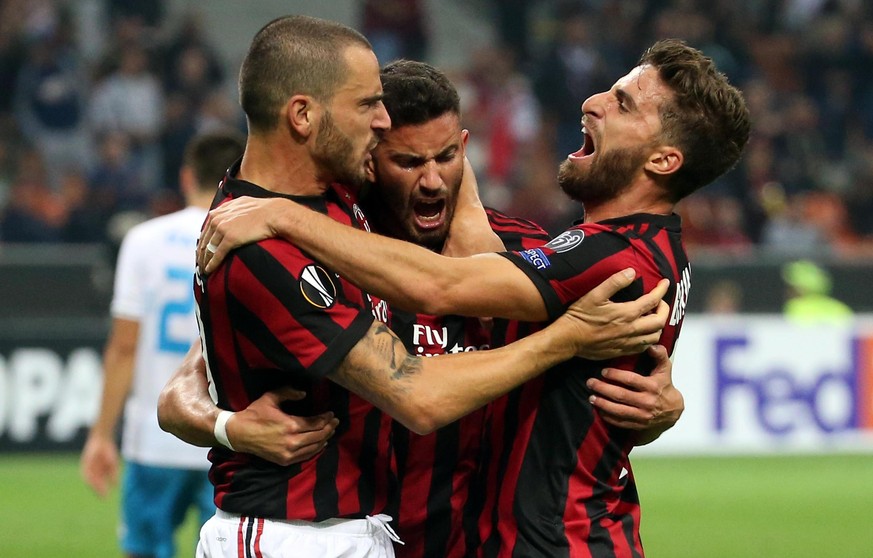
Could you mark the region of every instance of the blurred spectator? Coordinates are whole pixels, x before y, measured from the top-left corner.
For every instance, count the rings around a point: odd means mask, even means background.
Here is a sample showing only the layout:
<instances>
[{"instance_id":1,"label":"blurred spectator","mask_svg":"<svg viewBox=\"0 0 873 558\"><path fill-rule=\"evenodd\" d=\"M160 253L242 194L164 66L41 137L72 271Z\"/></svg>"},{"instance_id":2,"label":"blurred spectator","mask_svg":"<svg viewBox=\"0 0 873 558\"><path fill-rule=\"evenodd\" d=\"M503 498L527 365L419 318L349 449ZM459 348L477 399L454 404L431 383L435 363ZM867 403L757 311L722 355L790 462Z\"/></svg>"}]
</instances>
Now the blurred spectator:
<instances>
[{"instance_id":1,"label":"blurred spectator","mask_svg":"<svg viewBox=\"0 0 873 558\"><path fill-rule=\"evenodd\" d=\"M787 197L781 188L774 184L768 192L768 219L762 234L762 246L769 251L787 255L800 256L817 253L830 252L824 233L814 224L805 219L807 212L807 205L803 193Z\"/></svg>"},{"instance_id":2,"label":"blurred spectator","mask_svg":"<svg viewBox=\"0 0 873 558\"><path fill-rule=\"evenodd\" d=\"M5 242L21 243L40 242L60 242L64 240L64 231L66 223L67 210L60 196L49 187L39 151L31 149L21 153L18 162L18 169L10 189L8 201L0 217L0 237Z\"/></svg>"},{"instance_id":3,"label":"blurred spectator","mask_svg":"<svg viewBox=\"0 0 873 558\"><path fill-rule=\"evenodd\" d=\"M115 131L106 133L100 138L97 162L90 171L88 178L92 206L107 220L114 214L125 211L141 211L145 213L151 192L143 184L139 170L139 164L132 154L129 136L122 132Z\"/></svg>"},{"instance_id":4,"label":"blurred spectator","mask_svg":"<svg viewBox=\"0 0 873 558\"><path fill-rule=\"evenodd\" d=\"M138 40L153 40L160 29L165 13L164 0L106 0L107 9L110 25L124 36Z\"/></svg>"},{"instance_id":5,"label":"blurred spectator","mask_svg":"<svg viewBox=\"0 0 873 558\"><path fill-rule=\"evenodd\" d=\"M62 174L60 192L61 198L66 208L66 221L64 231L64 240L68 242L81 243L95 243L104 242L106 238L107 215L93 201L86 174L77 169L70 169Z\"/></svg>"},{"instance_id":6,"label":"blurred spectator","mask_svg":"<svg viewBox=\"0 0 873 558\"><path fill-rule=\"evenodd\" d=\"M427 61L430 41L430 32L425 4L422 0L362 0L361 31L369 40L380 63L385 64L401 58Z\"/></svg>"},{"instance_id":7,"label":"blurred spectator","mask_svg":"<svg viewBox=\"0 0 873 558\"><path fill-rule=\"evenodd\" d=\"M119 68L95 86L91 101L90 119L94 132L98 134L119 133L126 135L129 143L130 152L139 173L138 181L146 188L155 188L161 176L160 152L157 141L164 123L163 92L159 81L149 67L149 60L146 51L138 45L130 45L121 53Z\"/></svg>"},{"instance_id":8,"label":"blurred spectator","mask_svg":"<svg viewBox=\"0 0 873 558\"><path fill-rule=\"evenodd\" d=\"M49 186L55 189L60 187L61 174L64 169L74 167L85 168L90 160L91 150L90 137L86 128L86 115L87 101L86 74L80 66L75 49L69 41L69 29L65 26L52 28L45 36L34 37L28 45L26 59L18 74L14 96L15 102L15 119L24 138L40 151L47 173Z\"/></svg>"},{"instance_id":9,"label":"blurred spectator","mask_svg":"<svg viewBox=\"0 0 873 558\"><path fill-rule=\"evenodd\" d=\"M683 238L689 253L693 254L699 250L716 251L737 255L748 253L752 244L744 229L742 207L738 200L727 196L711 195L700 192L687 198L680 203L677 212L683 217Z\"/></svg>"},{"instance_id":10,"label":"blurred spectator","mask_svg":"<svg viewBox=\"0 0 873 558\"><path fill-rule=\"evenodd\" d=\"M853 314L852 310L844 303L830 296L832 285L830 274L823 268L808 260L798 260L785 265L782 270L782 276L788 290L784 313L787 318L798 323L809 324L820 322L841 322L849 320Z\"/></svg>"},{"instance_id":11,"label":"blurred spectator","mask_svg":"<svg viewBox=\"0 0 873 558\"><path fill-rule=\"evenodd\" d=\"M512 51L504 47L485 47L475 52L472 64L458 86L462 98L464 123L471 133L468 146L471 160L482 188L485 202L498 208L506 208L515 192L524 184L524 165L529 159L539 137L540 121L539 108L527 78L516 69Z\"/></svg>"},{"instance_id":12,"label":"blurred spectator","mask_svg":"<svg viewBox=\"0 0 873 558\"><path fill-rule=\"evenodd\" d=\"M556 17L558 29L554 42L550 44L544 57L536 63L533 70L534 80L534 90L541 106L548 135L544 138L551 146L557 160L563 160L567 154L577 151L581 143L580 105L587 97L596 92L609 89L613 80L620 76L611 73L606 60L598 48L592 19L581 4L567 3L559 7Z\"/></svg>"}]
</instances>

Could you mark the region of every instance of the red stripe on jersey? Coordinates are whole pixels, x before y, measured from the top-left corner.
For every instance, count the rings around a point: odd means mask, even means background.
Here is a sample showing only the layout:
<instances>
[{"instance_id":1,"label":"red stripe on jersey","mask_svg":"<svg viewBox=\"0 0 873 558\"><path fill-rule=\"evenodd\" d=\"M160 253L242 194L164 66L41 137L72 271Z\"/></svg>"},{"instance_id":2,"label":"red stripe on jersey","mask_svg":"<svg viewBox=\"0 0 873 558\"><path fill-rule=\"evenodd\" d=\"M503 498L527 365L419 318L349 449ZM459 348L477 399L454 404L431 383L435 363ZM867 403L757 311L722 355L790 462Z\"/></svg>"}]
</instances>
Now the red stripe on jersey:
<instances>
[{"instance_id":1,"label":"red stripe on jersey","mask_svg":"<svg viewBox=\"0 0 873 558\"><path fill-rule=\"evenodd\" d=\"M602 451L596 451L598 447L602 449L608 435L604 432L603 423L597 423L590 429L580 445L576 454L579 465L569 480L568 494L573 496L568 498L565 507L563 517L567 530L580 534L580 537L567 537L570 548L570 556L590 557L588 546L583 541L587 540L590 526L590 520L584 503L595 496L593 489L597 482L596 477L590 472L595 469L602 458Z\"/></svg>"},{"instance_id":2,"label":"red stripe on jersey","mask_svg":"<svg viewBox=\"0 0 873 558\"><path fill-rule=\"evenodd\" d=\"M294 510L295 515L302 517L317 517L313 496L315 493L315 486L318 476L316 470L317 460L309 460L301 463L301 472L287 481L286 498L286 508L290 510Z\"/></svg>"}]
</instances>

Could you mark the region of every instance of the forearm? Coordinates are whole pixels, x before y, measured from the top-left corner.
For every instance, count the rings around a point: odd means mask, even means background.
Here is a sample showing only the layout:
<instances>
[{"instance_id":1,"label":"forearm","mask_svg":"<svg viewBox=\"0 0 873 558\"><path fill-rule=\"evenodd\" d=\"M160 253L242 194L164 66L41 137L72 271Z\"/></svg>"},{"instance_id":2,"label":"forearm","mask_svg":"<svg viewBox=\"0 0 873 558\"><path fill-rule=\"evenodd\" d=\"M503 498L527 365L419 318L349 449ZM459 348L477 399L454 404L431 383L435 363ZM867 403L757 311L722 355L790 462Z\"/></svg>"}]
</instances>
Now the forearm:
<instances>
[{"instance_id":1,"label":"forearm","mask_svg":"<svg viewBox=\"0 0 873 558\"><path fill-rule=\"evenodd\" d=\"M192 347L183 363L161 392L158 403L158 420L162 429L190 444L202 447L211 447L217 445L213 432L214 425L220 409L216 407L210 396L199 344Z\"/></svg>"},{"instance_id":2,"label":"forearm","mask_svg":"<svg viewBox=\"0 0 873 558\"><path fill-rule=\"evenodd\" d=\"M452 259L438 255L424 248L376 234L371 234L340 224L330 218L294 203L289 211L280 213L272 224L275 231L281 236L312 254L315 259L324 263L336 272L352 281L368 292L389 301L396 307L411 311L442 315L444 309L435 305L439 300L439 295L460 278Z\"/></svg>"},{"instance_id":3,"label":"forearm","mask_svg":"<svg viewBox=\"0 0 873 558\"><path fill-rule=\"evenodd\" d=\"M91 434L108 438L114 439L116 429L132 384L134 357L133 351L126 351L110 345L104 353L104 376L100 407L98 415L91 427Z\"/></svg>"},{"instance_id":4,"label":"forearm","mask_svg":"<svg viewBox=\"0 0 873 558\"><path fill-rule=\"evenodd\" d=\"M505 347L488 351L463 353L426 358L414 356L407 353L401 341L384 324L375 323L367 335L354 347L331 379L368 400L416 433L426 434L460 418L574 355L572 336L575 331L565 319L560 319L548 328Z\"/></svg>"},{"instance_id":5,"label":"forearm","mask_svg":"<svg viewBox=\"0 0 873 558\"><path fill-rule=\"evenodd\" d=\"M100 409L90 432L92 436L99 436L114 440L115 431L133 382L134 369L139 330L139 321L114 317L109 337L104 350L103 359L103 380Z\"/></svg>"},{"instance_id":6,"label":"forearm","mask_svg":"<svg viewBox=\"0 0 873 558\"><path fill-rule=\"evenodd\" d=\"M425 369L433 368L433 372L426 376L420 387L421 396L426 404L424 416L430 417L429 430L435 430L468 414L574 356L571 342L562 341L565 337L558 334L557 326L538 332L506 346L493 350L442 356L425 359Z\"/></svg>"}]
</instances>

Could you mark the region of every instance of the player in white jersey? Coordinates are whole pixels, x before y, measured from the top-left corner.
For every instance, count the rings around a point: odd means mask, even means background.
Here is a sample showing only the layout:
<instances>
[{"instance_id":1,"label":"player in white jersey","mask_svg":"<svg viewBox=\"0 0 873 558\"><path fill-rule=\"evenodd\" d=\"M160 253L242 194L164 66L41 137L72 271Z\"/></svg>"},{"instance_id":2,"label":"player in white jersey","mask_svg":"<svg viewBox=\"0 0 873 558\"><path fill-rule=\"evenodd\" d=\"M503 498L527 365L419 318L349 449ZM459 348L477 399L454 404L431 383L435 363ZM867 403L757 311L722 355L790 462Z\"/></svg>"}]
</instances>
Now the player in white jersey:
<instances>
[{"instance_id":1,"label":"player in white jersey","mask_svg":"<svg viewBox=\"0 0 873 558\"><path fill-rule=\"evenodd\" d=\"M214 514L212 487L206 475L209 467L205 449L189 445L159 429L156 412L159 393L198 336L193 295L194 248L205 216L223 173L244 151L244 139L234 132L207 133L192 140L186 150L179 180L187 208L137 225L124 237L118 257L111 311L113 324L104 352L104 383L99 415L92 427L81 456L81 471L85 480L102 498L117 479L119 464L116 430L123 406L122 454L125 462L122 495L120 545L128 557L172 558L175 554L174 533L192 505L198 507L201 523Z\"/></svg>"}]
</instances>

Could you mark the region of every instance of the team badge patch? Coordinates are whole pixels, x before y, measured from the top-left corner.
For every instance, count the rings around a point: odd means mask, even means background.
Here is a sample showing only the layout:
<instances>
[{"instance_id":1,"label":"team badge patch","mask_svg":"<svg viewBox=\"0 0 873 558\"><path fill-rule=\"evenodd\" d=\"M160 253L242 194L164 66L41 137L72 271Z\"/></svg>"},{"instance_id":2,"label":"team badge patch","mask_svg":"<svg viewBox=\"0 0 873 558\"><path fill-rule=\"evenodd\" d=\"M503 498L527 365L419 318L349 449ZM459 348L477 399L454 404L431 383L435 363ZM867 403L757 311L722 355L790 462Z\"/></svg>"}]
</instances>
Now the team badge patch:
<instances>
[{"instance_id":1,"label":"team badge patch","mask_svg":"<svg viewBox=\"0 0 873 558\"><path fill-rule=\"evenodd\" d=\"M551 263L543 251L538 248L533 249L529 249L521 252L520 254L525 260L536 268L541 270L550 267Z\"/></svg>"},{"instance_id":2,"label":"team badge patch","mask_svg":"<svg viewBox=\"0 0 873 558\"><path fill-rule=\"evenodd\" d=\"M563 253L571 250L581 244L585 237L584 231L578 230L571 230L564 232L545 245L546 247L551 249L557 253Z\"/></svg>"},{"instance_id":3,"label":"team badge patch","mask_svg":"<svg viewBox=\"0 0 873 558\"><path fill-rule=\"evenodd\" d=\"M308 302L317 308L326 309L331 307L334 303L336 298L337 292L336 288L328 273L322 267L315 265L308 265L302 272L300 278L300 286L301 292Z\"/></svg>"}]
</instances>

